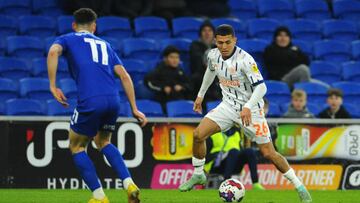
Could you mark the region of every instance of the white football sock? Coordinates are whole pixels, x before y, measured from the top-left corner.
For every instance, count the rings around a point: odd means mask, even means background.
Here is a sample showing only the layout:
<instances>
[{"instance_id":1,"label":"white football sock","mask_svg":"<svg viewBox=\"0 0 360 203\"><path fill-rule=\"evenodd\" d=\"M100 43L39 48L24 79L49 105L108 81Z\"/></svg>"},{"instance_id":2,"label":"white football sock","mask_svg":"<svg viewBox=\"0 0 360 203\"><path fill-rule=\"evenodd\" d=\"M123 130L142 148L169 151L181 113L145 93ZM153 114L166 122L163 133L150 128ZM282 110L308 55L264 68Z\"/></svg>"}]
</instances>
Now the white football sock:
<instances>
[{"instance_id":1,"label":"white football sock","mask_svg":"<svg viewBox=\"0 0 360 203\"><path fill-rule=\"evenodd\" d=\"M98 200L103 200L105 198L105 194L102 187L98 188L93 191L93 197Z\"/></svg>"},{"instance_id":2,"label":"white football sock","mask_svg":"<svg viewBox=\"0 0 360 203\"><path fill-rule=\"evenodd\" d=\"M129 177L123 180L123 186L125 190L127 190L130 184L134 183L131 177Z\"/></svg>"},{"instance_id":3,"label":"white football sock","mask_svg":"<svg viewBox=\"0 0 360 203\"><path fill-rule=\"evenodd\" d=\"M194 157L192 157L192 164L194 167L194 174L200 175L204 173L204 172L203 169L204 171L205 158L201 159L198 159Z\"/></svg>"},{"instance_id":4,"label":"white football sock","mask_svg":"<svg viewBox=\"0 0 360 203\"><path fill-rule=\"evenodd\" d=\"M291 167L288 172L287 170L287 172L283 174L295 187L296 188L297 188L303 185L299 178L296 176L294 171Z\"/></svg>"}]
</instances>

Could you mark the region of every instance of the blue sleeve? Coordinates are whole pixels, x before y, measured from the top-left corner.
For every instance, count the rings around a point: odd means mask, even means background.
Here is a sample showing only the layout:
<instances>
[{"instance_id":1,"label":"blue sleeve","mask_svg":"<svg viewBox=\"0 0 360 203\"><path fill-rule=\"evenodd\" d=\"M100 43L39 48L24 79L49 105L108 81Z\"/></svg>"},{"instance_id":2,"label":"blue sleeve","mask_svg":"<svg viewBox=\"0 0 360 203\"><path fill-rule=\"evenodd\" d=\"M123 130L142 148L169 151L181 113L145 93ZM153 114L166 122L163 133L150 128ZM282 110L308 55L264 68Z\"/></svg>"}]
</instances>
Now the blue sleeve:
<instances>
[{"instance_id":1,"label":"blue sleeve","mask_svg":"<svg viewBox=\"0 0 360 203\"><path fill-rule=\"evenodd\" d=\"M123 63L116 53L111 47L110 45L111 55L111 63L113 67L116 65L122 65L123 67Z\"/></svg>"},{"instance_id":2,"label":"blue sleeve","mask_svg":"<svg viewBox=\"0 0 360 203\"><path fill-rule=\"evenodd\" d=\"M57 37L53 43L54 44L58 44L62 46L64 52L65 50L66 52L67 47L66 42L66 36L62 35L62 36Z\"/></svg>"}]
</instances>

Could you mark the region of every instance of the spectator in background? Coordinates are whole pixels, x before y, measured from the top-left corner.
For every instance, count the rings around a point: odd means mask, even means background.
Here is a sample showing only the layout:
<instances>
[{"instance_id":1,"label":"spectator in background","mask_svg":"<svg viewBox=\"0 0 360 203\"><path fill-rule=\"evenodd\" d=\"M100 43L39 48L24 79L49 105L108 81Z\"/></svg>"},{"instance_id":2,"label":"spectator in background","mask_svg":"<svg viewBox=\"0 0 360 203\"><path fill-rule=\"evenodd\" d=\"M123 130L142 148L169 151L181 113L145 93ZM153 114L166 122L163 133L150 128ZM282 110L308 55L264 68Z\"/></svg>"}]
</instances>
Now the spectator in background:
<instances>
[{"instance_id":1,"label":"spectator in background","mask_svg":"<svg viewBox=\"0 0 360 203\"><path fill-rule=\"evenodd\" d=\"M197 92L200 88L205 71L207 67L207 54L209 50L216 47L215 42L215 28L209 20L207 20L200 26L199 33L199 40L196 40L191 43L189 52L190 56L190 68L192 73L191 77L194 85L194 97L196 97ZM219 85L216 81L210 87L210 88L205 99L208 101L217 100L221 100L221 93Z\"/></svg>"},{"instance_id":2,"label":"spectator in background","mask_svg":"<svg viewBox=\"0 0 360 203\"><path fill-rule=\"evenodd\" d=\"M179 65L180 61L180 50L173 46L167 46L163 52L163 62L159 63L157 67L153 71L149 73L145 76L145 82L148 87L156 93L156 99L164 106L167 101L184 99L188 99L188 95L192 92L192 86L189 80L182 70Z\"/></svg>"},{"instance_id":3,"label":"spectator in background","mask_svg":"<svg viewBox=\"0 0 360 203\"><path fill-rule=\"evenodd\" d=\"M223 175L226 180L232 177L230 176L237 174L238 176L247 162L250 172L253 185L253 189L264 190L264 187L258 182L257 165L257 161L256 154L254 149L247 146L245 148L241 148L241 137L238 129L234 127L226 132L220 132L210 136L210 139L207 139L206 142L207 155L205 164L204 169L206 173L214 173Z\"/></svg>"},{"instance_id":4,"label":"spectator in background","mask_svg":"<svg viewBox=\"0 0 360 203\"><path fill-rule=\"evenodd\" d=\"M268 72L269 79L272 80L285 81L291 89L294 83L301 82L307 82L311 81L327 85L327 84L317 80L311 78L309 67L309 59L298 47L293 45L291 41L291 34L288 28L282 26L277 28L274 34L273 40L272 44L267 47L264 52L264 62Z\"/></svg>"},{"instance_id":5,"label":"spectator in background","mask_svg":"<svg viewBox=\"0 0 360 203\"><path fill-rule=\"evenodd\" d=\"M292 97L291 101L291 105L289 105L288 110L284 115L285 118L314 118L314 114L310 113L306 106L307 100L307 96L305 92L302 90L296 89L292 92L291 97Z\"/></svg>"},{"instance_id":6,"label":"spectator in background","mask_svg":"<svg viewBox=\"0 0 360 203\"><path fill-rule=\"evenodd\" d=\"M327 104L330 106L318 114L320 118L329 118L333 119L342 118L351 118L350 114L347 111L342 105L343 103L343 95L341 90L332 88L333 89L329 89L327 95L328 93Z\"/></svg>"}]
</instances>

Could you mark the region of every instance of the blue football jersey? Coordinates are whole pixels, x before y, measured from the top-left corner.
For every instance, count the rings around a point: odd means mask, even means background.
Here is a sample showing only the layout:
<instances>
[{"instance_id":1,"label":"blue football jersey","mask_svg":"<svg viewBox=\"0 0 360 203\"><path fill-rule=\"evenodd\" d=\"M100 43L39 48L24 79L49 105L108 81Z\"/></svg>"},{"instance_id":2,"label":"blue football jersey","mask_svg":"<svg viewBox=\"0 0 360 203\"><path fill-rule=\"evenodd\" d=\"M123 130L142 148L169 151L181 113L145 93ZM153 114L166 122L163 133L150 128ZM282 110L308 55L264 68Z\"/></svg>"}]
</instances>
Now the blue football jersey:
<instances>
[{"instance_id":1,"label":"blue football jersey","mask_svg":"<svg viewBox=\"0 0 360 203\"><path fill-rule=\"evenodd\" d=\"M118 57L109 44L104 40L88 32L75 32L60 36L55 40L54 44L58 44L62 46L63 50L63 54L67 59L71 76L76 81L78 92L78 100L81 101L92 97L104 95L119 95L115 77L114 68L115 65L122 65L122 61Z\"/></svg>"}]
</instances>

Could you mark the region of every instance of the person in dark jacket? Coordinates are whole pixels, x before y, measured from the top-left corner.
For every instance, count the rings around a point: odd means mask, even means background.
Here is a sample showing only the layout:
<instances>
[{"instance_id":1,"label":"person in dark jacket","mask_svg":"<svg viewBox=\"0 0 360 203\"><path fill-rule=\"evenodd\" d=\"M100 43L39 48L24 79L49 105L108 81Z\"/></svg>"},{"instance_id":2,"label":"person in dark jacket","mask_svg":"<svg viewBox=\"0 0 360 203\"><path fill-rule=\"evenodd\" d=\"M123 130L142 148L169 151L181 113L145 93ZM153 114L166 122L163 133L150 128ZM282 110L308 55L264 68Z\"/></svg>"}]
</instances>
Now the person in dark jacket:
<instances>
[{"instance_id":1,"label":"person in dark jacket","mask_svg":"<svg viewBox=\"0 0 360 203\"><path fill-rule=\"evenodd\" d=\"M214 35L215 31L215 27L213 25L210 21L206 20L200 27L199 32L199 39L192 42L190 46L190 52L189 50L190 58L190 67L192 75L191 76L193 82L194 88L194 97L198 96L197 95L197 91L200 89L202 80L207 66L207 55L209 50L216 47ZM222 99L221 98L221 93L219 85L216 81L210 87L210 89L207 94L206 101L218 100Z\"/></svg>"},{"instance_id":2,"label":"person in dark jacket","mask_svg":"<svg viewBox=\"0 0 360 203\"><path fill-rule=\"evenodd\" d=\"M347 111L343 106L342 104L343 102L343 96L342 91L338 89L333 88L328 90L328 95L327 102L329 106L329 107L322 111L319 115L320 118L330 118L334 119L341 118L351 118L350 114Z\"/></svg>"},{"instance_id":3,"label":"person in dark jacket","mask_svg":"<svg viewBox=\"0 0 360 203\"><path fill-rule=\"evenodd\" d=\"M274 34L273 40L272 44L267 47L264 52L264 62L268 72L269 79L272 80L284 81L292 88L294 83L301 82L308 82L310 81L324 84L328 86L327 84L317 80L312 79L309 68L309 58L298 47L293 45L291 41L291 34L288 28L282 26L277 28Z\"/></svg>"},{"instance_id":4,"label":"person in dark jacket","mask_svg":"<svg viewBox=\"0 0 360 203\"><path fill-rule=\"evenodd\" d=\"M310 112L306 106L307 100L307 96L305 91L299 89L295 89L292 93L291 105L289 105L288 110L284 115L283 117L288 118L314 118L314 115Z\"/></svg>"},{"instance_id":5,"label":"person in dark jacket","mask_svg":"<svg viewBox=\"0 0 360 203\"><path fill-rule=\"evenodd\" d=\"M157 67L151 72L145 76L145 82L148 87L156 93L156 99L164 105L167 101L184 99L188 99L188 95L192 92L192 86L189 80L182 70L179 65L180 61L180 50L173 46L167 46L163 52L163 62L159 63Z\"/></svg>"}]
</instances>

